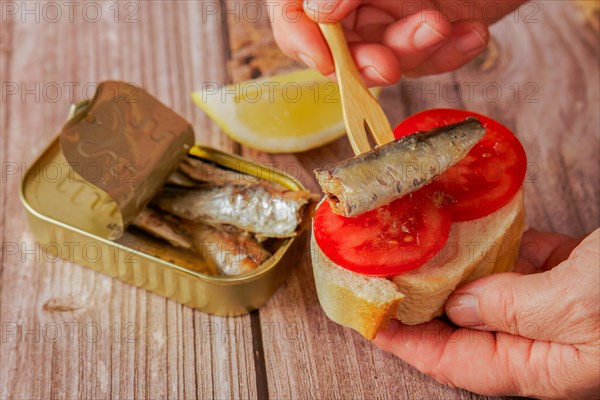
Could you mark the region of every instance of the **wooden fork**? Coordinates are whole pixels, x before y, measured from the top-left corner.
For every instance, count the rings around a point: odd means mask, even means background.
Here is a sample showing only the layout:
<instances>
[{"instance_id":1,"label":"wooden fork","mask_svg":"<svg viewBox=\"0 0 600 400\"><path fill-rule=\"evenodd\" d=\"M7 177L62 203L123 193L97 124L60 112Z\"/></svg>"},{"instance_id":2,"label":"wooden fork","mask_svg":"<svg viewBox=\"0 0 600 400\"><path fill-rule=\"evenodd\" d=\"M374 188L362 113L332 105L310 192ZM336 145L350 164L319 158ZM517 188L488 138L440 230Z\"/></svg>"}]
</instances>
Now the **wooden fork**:
<instances>
[{"instance_id":1,"label":"wooden fork","mask_svg":"<svg viewBox=\"0 0 600 400\"><path fill-rule=\"evenodd\" d=\"M343 32L342 26L338 23L331 24L321 23L319 26L330 49L334 60L336 74L341 96L345 126L353 150L356 155L366 152L370 150L367 134L371 134L378 146L394 140L392 129L382 109L362 80L360 74L351 54Z\"/></svg>"}]
</instances>

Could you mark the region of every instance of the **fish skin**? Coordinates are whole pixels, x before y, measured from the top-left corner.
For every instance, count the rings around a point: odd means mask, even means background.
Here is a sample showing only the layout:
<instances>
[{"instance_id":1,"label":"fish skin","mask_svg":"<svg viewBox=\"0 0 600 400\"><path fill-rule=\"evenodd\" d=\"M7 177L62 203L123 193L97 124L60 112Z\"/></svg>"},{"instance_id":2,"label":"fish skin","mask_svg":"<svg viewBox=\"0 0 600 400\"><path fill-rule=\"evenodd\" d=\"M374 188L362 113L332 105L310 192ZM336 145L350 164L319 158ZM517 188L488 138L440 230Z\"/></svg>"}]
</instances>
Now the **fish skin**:
<instances>
[{"instance_id":1,"label":"fish skin","mask_svg":"<svg viewBox=\"0 0 600 400\"><path fill-rule=\"evenodd\" d=\"M206 269L225 275L237 275L254 270L270 257L271 255L257 240L247 233L231 228L224 230L182 219L169 215L163 215L156 211L149 208L144 208L131 224L142 230L177 247L191 250L199 256L206 265Z\"/></svg>"},{"instance_id":2,"label":"fish skin","mask_svg":"<svg viewBox=\"0 0 600 400\"><path fill-rule=\"evenodd\" d=\"M190 178L186 174L179 170L175 170L167 179L166 184L173 185L190 188L196 186L196 183Z\"/></svg>"},{"instance_id":3,"label":"fish skin","mask_svg":"<svg viewBox=\"0 0 600 400\"><path fill-rule=\"evenodd\" d=\"M185 249L164 243L158 243L153 239L148 238L128 229L121 238L117 239L117 242L131 248L136 253L144 253L190 270L208 275L214 276L219 274L217 270L214 266L210 266L193 248ZM155 237L155 235L150 234L151 236ZM157 240L162 241L162 238Z\"/></svg>"},{"instance_id":4,"label":"fish skin","mask_svg":"<svg viewBox=\"0 0 600 400\"><path fill-rule=\"evenodd\" d=\"M136 217L132 222L132 225L142 230L168 242L169 243L174 246L188 249L192 247L192 242L191 238L182 232L177 225L165 218L159 213L149 208L144 208Z\"/></svg>"},{"instance_id":5,"label":"fish skin","mask_svg":"<svg viewBox=\"0 0 600 400\"><path fill-rule=\"evenodd\" d=\"M282 238L295 236L298 227L302 221L302 210L313 199L309 192L280 190L276 186L260 183L246 185L207 186L193 189L166 188L154 199L154 203L161 209L182 218L215 226L225 224L264 237Z\"/></svg>"},{"instance_id":6,"label":"fish skin","mask_svg":"<svg viewBox=\"0 0 600 400\"><path fill-rule=\"evenodd\" d=\"M426 185L451 166L460 161L485 134L485 129L477 118L469 117L464 121L424 132L418 132L386 144L347 160L342 161L326 169L316 169L314 173L334 213L349 217L353 217L387 204Z\"/></svg>"},{"instance_id":7,"label":"fish skin","mask_svg":"<svg viewBox=\"0 0 600 400\"><path fill-rule=\"evenodd\" d=\"M189 232L193 242L193 247L196 252L201 255L204 260L211 268L215 268L219 274L231 276L241 274L252 271L258 267L270 257L271 255L260 243L249 234L235 230L236 231L227 231L200 224L187 220L181 220L182 227Z\"/></svg>"}]
</instances>

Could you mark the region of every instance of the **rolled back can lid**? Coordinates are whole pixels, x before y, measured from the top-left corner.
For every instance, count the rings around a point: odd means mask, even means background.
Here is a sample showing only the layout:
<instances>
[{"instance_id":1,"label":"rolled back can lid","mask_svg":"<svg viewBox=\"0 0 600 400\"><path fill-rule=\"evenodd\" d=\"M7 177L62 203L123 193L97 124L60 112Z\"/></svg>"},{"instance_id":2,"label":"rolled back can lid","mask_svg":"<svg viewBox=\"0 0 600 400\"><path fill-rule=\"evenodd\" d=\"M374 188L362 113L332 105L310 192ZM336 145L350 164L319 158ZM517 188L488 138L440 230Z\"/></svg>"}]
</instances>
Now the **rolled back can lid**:
<instances>
[{"instance_id":1,"label":"rolled back can lid","mask_svg":"<svg viewBox=\"0 0 600 400\"><path fill-rule=\"evenodd\" d=\"M194 142L194 132L189 122L142 89L128 83L116 81L107 81L99 84L93 98L75 106L71 116L60 133L60 144L63 155L74 173L93 186L101 198L116 203L116 211L104 226L96 226L94 234L110 239L121 237L125 228L159 191L169 176L176 168Z\"/></svg>"}]
</instances>

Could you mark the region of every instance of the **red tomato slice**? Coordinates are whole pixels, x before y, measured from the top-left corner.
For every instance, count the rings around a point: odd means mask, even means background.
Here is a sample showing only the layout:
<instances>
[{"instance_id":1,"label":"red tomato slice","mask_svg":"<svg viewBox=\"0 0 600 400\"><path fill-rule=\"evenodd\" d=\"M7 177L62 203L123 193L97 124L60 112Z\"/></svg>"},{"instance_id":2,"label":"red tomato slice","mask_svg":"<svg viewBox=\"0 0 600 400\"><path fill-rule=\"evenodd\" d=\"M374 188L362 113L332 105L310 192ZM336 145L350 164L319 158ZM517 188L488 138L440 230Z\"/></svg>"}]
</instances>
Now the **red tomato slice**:
<instances>
[{"instance_id":1,"label":"red tomato slice","mask_svg":"<svg viewBox=\"0 0 600 400\"><path fill-rule=\"evenodd\" d=\"M451 212L453 221L465 221L483 217L507 204L523 185L527 164L525 152L519 140L503 125L485 116L468 111L449 109L433 109L416 114L401 122L394 130L395 137L399 138L410 134L461 121L470 116L476 116L487 129L484 137L468 154L465 158L441 175L429 186L430 190L440 193L446 207Z\"/></svg>"},{"instance_id":2,"label":"red tomato slice","mask_svg":"<svg viewBox=\"0 0 600 400\"><path fill-rule=\"evenodd\" d=\"M352 218L341 216L332 212L328 202L324 202L317 210L314 220L314 231L315 239L324 254L337 264L349 270L367 275L382 276L392 276L418 267L426 262L439 252L448 239L451 222L450 214L435 205L430 192L422 189L416 193L406 196L387 205Z\"/></svg>"}]
</instances>

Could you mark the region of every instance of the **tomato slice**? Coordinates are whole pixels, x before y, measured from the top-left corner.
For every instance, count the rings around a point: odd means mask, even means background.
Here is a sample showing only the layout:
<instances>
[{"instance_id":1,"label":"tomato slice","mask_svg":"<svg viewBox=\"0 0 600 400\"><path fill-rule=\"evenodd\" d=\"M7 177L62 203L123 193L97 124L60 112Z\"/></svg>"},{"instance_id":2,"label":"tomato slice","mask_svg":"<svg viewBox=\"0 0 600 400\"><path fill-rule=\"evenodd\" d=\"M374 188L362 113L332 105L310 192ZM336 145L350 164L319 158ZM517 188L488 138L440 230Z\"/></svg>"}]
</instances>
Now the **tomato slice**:
<instances>
[{"instance_id":1,"label":"tomato slice","mask_svg":"<svg viewBox=\"0 0 600 400\"><path fill-rule=\"evenodd\" d=\"M526 154L519 140L505 127L493 119L469 111L450 109L433 109L416 114L401 122L394 130L395 137L399 138L415 132L429 130L433 128L461 121L470 116L476 116L486 128L486 133L483 139L475 145L465 158L437 178L429 185L429 189L438 193L438 199L442 199L444 206L451 212L453 221L465 221L483 217L507 204L523 185L527 165Z\"/></svg>"},{"instance_id":2,"label":"tomato slice","mask_svg":"<svg viewBox=\"0 0 600 400\"><path fill-rule=\"evenodd\" d=\"M448 239L452 217L447 211L436 206L430 192L425 188L395 201L387 205L355 217L346 217L333 213L328 202L324 202L319 206L314 219L314 231L315 239L324 254L331 260L349 270L367 275L382 276L392 276L418 267L426 262L439 252Z\"/></svg>"}]
</instances>

